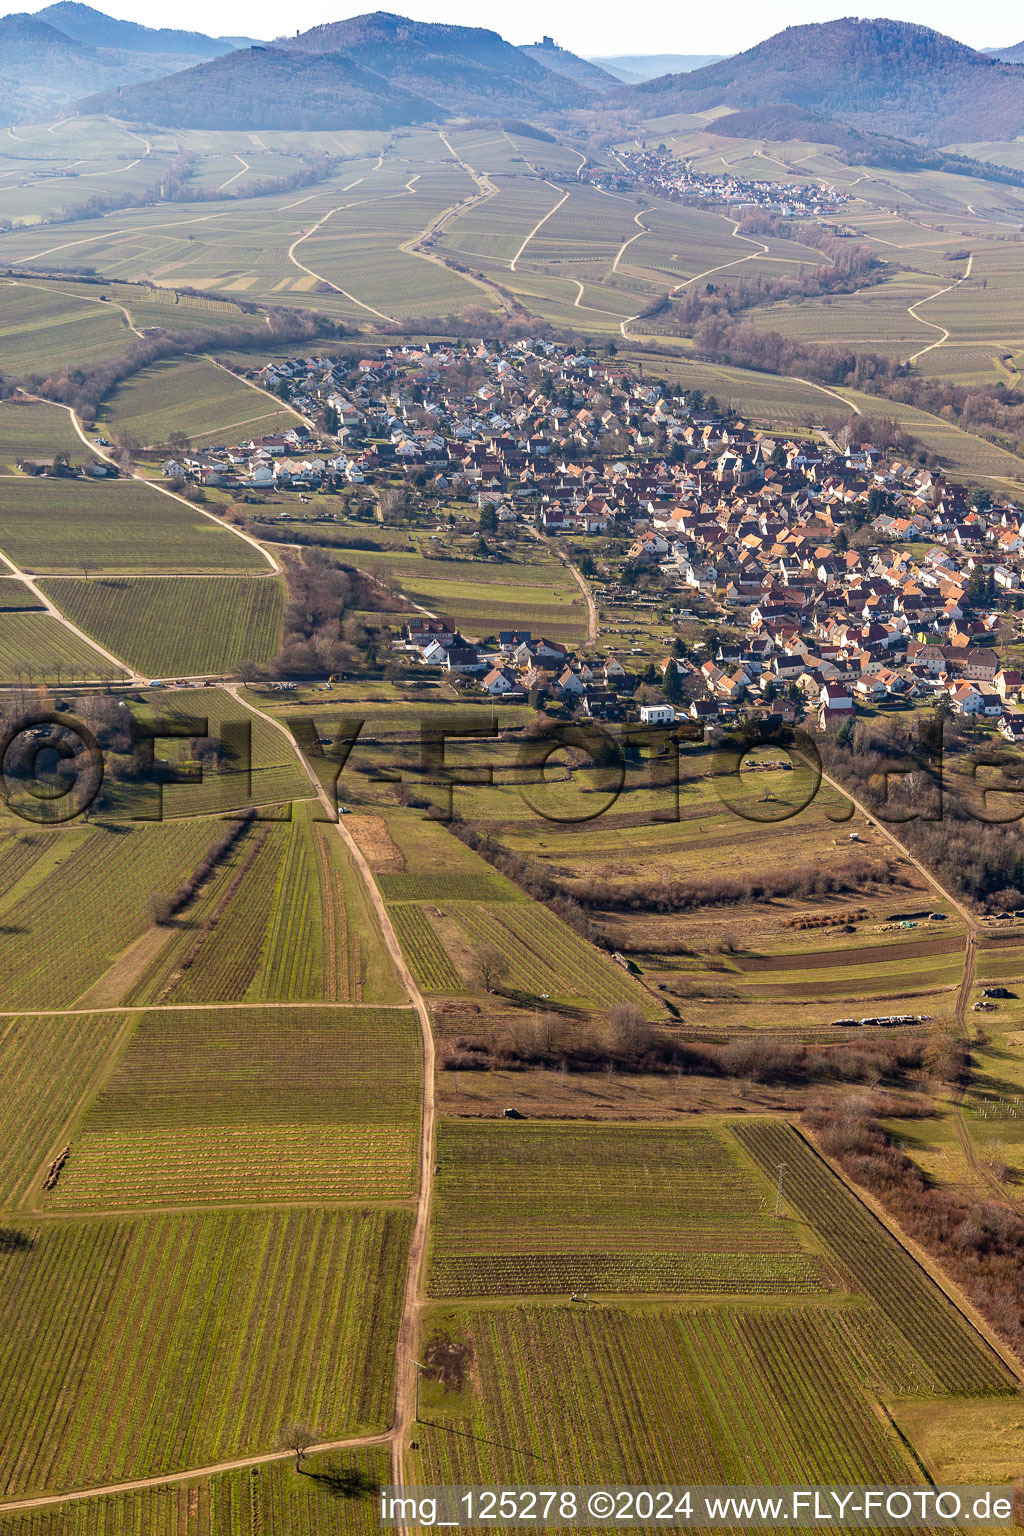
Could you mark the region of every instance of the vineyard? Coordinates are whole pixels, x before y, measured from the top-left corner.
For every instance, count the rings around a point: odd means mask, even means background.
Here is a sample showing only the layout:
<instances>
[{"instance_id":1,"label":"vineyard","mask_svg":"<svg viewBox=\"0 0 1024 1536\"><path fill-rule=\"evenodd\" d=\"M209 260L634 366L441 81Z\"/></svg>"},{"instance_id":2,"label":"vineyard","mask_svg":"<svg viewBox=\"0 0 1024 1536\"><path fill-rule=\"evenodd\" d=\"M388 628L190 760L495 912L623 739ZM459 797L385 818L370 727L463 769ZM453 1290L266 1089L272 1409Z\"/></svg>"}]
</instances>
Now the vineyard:
<instances>
[{"instance_id":1,"label":"vineyard","mask_svg":"<svg viewBox=\"0 0 1024 1536\"><path fill-rule=\"evenodd\" d=\"M322 828L310 824L308 807L296 807L288 833L263 954L259 991L264 1000L352 999L355 991L349 964L349 938L344 903L336 881L332 880Z\"/></svg>"},{"instance_id":2,"label":"vineyard","mask_svg":"<svg viewBox=\"0 0 1024 1536\"><path fill-rule=\"evenodd\" d=\"M115 828L100 824L58 835L56 857L44 858L8 890L0 902L0 925L5 926L3 983L0 1006L10 1009L68 1007L149 924L148 905L153 896L172 892L180 882L182 869L193 868L220 830L213 822L196 822Z\"/></svg>"},{"instance_id":3,"label":"vineyard","mask_svg":"<svg viewBox=\"0 0 1024 1536\"><path fill-rule=\"evenodd\" d=\"M247 995L260 962L289 827L257 824L249 828L211 880L201 903L192 903L187 918L178 925L171 942L162 949L150 973L131 994L131 1002L165 1002L242 1001Z\"/></svg>"},{"instance_id":4,"label":"vineyard","mask_svg":"<svg viewBox=\"0 0 1024 1536\"><path fill-rule=\"evenodd\" d=\"M156 697L137 711L143 720L203 721L217 752L203 762L202 783L166 784L163 794L164 815L171 818L227 812L249 805L265 806L311 799L311 786L287 740L273 726L253 714L222 689L210 687ZM202 736L196 740L161 740L158 755L176 765L194 764L196 751L204 745ZM225 729L236 734L236 745L226 752L222 745ZM132 814L136 814L134 799L141 801L147 793L136 791L132 797ZM281 814L287 819L287 805Z\"/></svg>"},{"instance_id":5,"label":"vineyard","mask_svg":"<svg viewBox=\"0 0 1024 1536\"><path fill-rule=\"evenodd\" d=\"M70 1156L45 1204L62 1209L95 1209L237 1200L401 1199L414 1193L420 1086L420 1039L414 1013L397 1009L310 1009L161 1010L145 1014L114 1073L72 1137Z\"/></svg>"},{"instance_id":6,"label":"vineyard","mask_svg":"<svg viewBox=\"0 0 1024 1536\"><path fill-rule=\"evenodd\" d=\"M89 643L73 633L53 615L45 612L8 611L0 609L0 680L10 682L16 680L55 681L121 679L124 675L122 669L95 650ZM22 583L14 583L22 591L21 605L31 601L31 595Z\"/></svg>"},{"instance_id":7,"label":"vineyard","mask_svg":"<svg viewBox=\"0 0 1024 1536\"><path fill-rule=\"evenodd\" d=\"M536 1294L588 1289L622 1292L811 1293L830 1288L818 1256L802 1252L790 1223L779 1223L770 1215L765 1191L724 1139L708 1128L575 1123L444 1121L439 1125L430 1286L433 1295Z\"/></svg>"},{"instance_id":8,"label":"vineyard","mask_svg":"<svg viewBox=\"0 0 1024 1536\"><path fill-rule=\"evenodd\" d=\"M108 1049L114 1044L125 1021L124 1015L109 1012L92 1014L27 1016L0 1020L0 1208L13 1207L24 1194L34 1173L39 1169Z\"/></svg>"},{"instance_id":9,"label":"vineyard","mask_svg":"<svg viewBox=\"0 0 1024 1536\"><path fill-rule=\"evenodd\" d=\"M830 1287L818 1258L808 1254L707 1253L695 1254L632 1252L625 1254L575 1252L549 1256L530 1254L447 1258L435 1261L430 1289L436 1297L491 1295L523 1296L580 1292L603 1293L806 1295L827 1291Z\"/></svg>"},{"instance_id":10,"label":"vineyard","mask_svg":"<svg viewBox=\"0 0 1024 1536\"><path fill-rule=\"evenodd\" d=\"M456 901L507 901L517 899L519 894L515 887L495 872L438 872L422 873L402 871L381 874L377 882L386 900L392 902L443 900Z\"/></svg>"},{"instance_id":11,"label":"vineyard","mask_svg":"<svg viewBox=\"0 0 1024 1536\"><path fill-rule=\"evenodd\" d=\"M411 902L390 907L389 914L407 960L421 988L429 992L451 994L465 991L464 984L441 940L431 925L423 906Z\"/></svg>"},{"instance_id":12,"label":"vineyard","mask_svg":"<svg viewBox=\"0 0 1024 1536\"><path fill-rule=\"evenodd\" d=\"M25 584L21 579L9 576L0 576L0 612L27 611L44 612L44 605Z\"/></svg>"},{"instance_id":13,"label":"vineyard","mask_svg":"<svg viewBox=\"0 0 1024 1536\"><path fill-rule=\"evenodd\" d=\"M389 1481L390 1465L386 1448L370 1448L306 1458L303 1474L296 1474L292 1459L181 1483L74 1502L61 1507L0 1516L0 1536L183 1536L298 1536L369 1536L379 1530L377 1487Z\"/></svg>"},{"instance_id":14,"label":"vineyard","mask_svg":"<svg viewBox=\"0 0 1024 1536\"><path fill-rule=\"evenodd\" d=\"M305 1209L279 1213L261 1211L41 1223L24 1228L27 1244L0 1254L0 1304L6 1322L0 1345L2 1475L0 1485L6 1494L80 1487L214 1462L274 1445L284 1422L306 1417L330 1437L382 1429L392 1413L394 1341L410 1222L408 1212L340 1213Z\"/></svg>"},{"instance_id":15,"label":"vineyard","mask_svg":"<svg viewBox=\"0 0 1024 1536\"><path fill-rule=\"evenodd\" d=\"M104 483L28 477L0 480L0 547L20 568L38 573L79 574L83 560L95 571L128 574L155 572L243 572L268 568L258 550L201 512L128 479Z\"/></svg>"},{"instance_id":16,"label":"vineyard","mask_svg":"<svg viewBox=\"0 0 1024 1536\"><path fill-rule=\"evenodd\" d=\"M54 579L43 584L48 596L76 625L130 665L149 675L222 673L237 666L243 660L265 663L279 647L283 606L283 588L275 578L194 577L190 578L148 578Z\"/></svg>"},{"instance_id":17,"label":"vineyard","mask_svg":"<svg viewBox=\"0 0 1024 1536\"><path fill-rule=\"evenodd\" d=\"M475 944L485 944L503 956L507 969L503 986L535 998L553 998L561 1002L596 1009L629 1002L641 1008L646 1015L654 1018L661 1012L657 1002L610 959L590 945L550 911L534 902L506 902L495 908L488 904L453 904L450 910Z\"/></svg>"},{"instance_id":18,"label":"vineyard","mask_svg":"<svg viewBox=\"0 0 1024 1536\"><path fill-rule=\"evenodd\" d=\"M975 1395L1008 1392L1014 1383L1006 1367L932 1280L845 1185L793 1127L780 1121L760 1121L735 1124L734 1134L769 1176L781 1161L786 1164L785 1199L815 1229L849 1275L854 1287L875 1302L933 1379L933 1391Z\"/></svg>"},{"instance_id":19,"label":"vineyard","mask_svg":"<svg viewBox=\"0 0 1024 1536\"><path fill-rule=\"evenodd\" d=\"M912 1468L898 1439L872 1410L838 1314L826 1309L701 1308L630 1313L562 1306L476 1310L439 1317L439 1326L472 1344L476 1389L447 1405L443 1391L432 1388L416 1481L536 1483L555 1475L564 1483L592 1481L597 1468L603 1482L630 1484L642 1467L644 1481L686 1483L903 1482Z\"/></svg>"}]
</instances>

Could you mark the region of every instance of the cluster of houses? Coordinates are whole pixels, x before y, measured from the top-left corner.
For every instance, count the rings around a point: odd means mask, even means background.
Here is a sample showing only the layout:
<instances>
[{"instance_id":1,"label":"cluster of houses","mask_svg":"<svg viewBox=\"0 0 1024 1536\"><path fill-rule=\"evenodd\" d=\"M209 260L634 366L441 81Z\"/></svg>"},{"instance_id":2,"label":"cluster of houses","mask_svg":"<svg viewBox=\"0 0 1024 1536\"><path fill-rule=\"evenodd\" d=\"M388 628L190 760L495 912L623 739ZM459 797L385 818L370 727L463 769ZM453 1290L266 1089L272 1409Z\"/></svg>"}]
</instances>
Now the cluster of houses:
<instances>
[{"instance_id":1,"label":"cluster of houses","mask_svg":"<svg viewBox=\"0 0 1024 1536\"><path fill-rule=\"evenodd\" d=\"M405 647L426 666L440 668L451 677L471 679L481 692L496 701L511 703L556 699L588 718L618 721L634 715L644 724L670 724L677 718L674 706L663 703L633 705L638 678L611 653L598 661L579 656L566 644L523 630L498 632L492 644L467 644L451 617L416 615L407 620Z\"/></svg>"},{"instance_id":2,"label":"cluster of houses","mask_svg":"<svg viewBox=\"0 0 1024 1536\"><path fill-rule=\"evenodd\" d=\"M598 186L624 191L640 189L671 200L696 200L746 208L759 208L787 217L803 217L835 213L851 198L849 193L829 184L781 182L740 178L727 171L709 174L695 171L689 162L681 161L663 149L644 147L637 150L625 150L616 155L617 167L587 166L581 174Z\"/></svg>"},{"instance_id":3,"label":"cluster of houses","mask_svg":"<svg viewBox=\"0 0 1024 1536\"><path fill-rule=\"evenodd\" d=\"M600 358L542 336L500 342L453 341L376 347L368 353L274 361L255 380L287 398L304 419L276 435L167 462L166 472L217 482L316 489L340 482L407 486L415 515L458 497L495 512L497 524L525 524L551 537L584 539L605 567L604 601L690 604L738 638L711 655L666 658L667 701L717 718L737 708L787 702L827 727L860 704L897 708L921 699L945 698L951 711L997 721L1004 734L1016 733L1017 674L1000 668L994 647L1020 599L1024 569L1024 513L1009 500L974 494L942 473L860 443L840 447L825 433L787 437L756 430L699 393L627 369L607 350ZM616 658L575 659L549 641L553 655L495 648L476 656L453 633L448 641L427 634L444 653L410 642L426 663L465 673L496 697L544 692L587 701L588 712L620 708L624 690L603 675Z\"/></svg>"},{"instance_id":4,"label":"cluster of houses","mask_svg":"<svg viewBox=\"0 0 1024 1536\"><path fill-rule=\"evenodd\" d=\"M294 426L237 443L184 452L165 461L162 467L165 478L228 489L271 492L279 490L310 491L333 486L363 483L365 476L350 455L340 452L334 440L298 419Z\"/></svg>"}]
</instances>

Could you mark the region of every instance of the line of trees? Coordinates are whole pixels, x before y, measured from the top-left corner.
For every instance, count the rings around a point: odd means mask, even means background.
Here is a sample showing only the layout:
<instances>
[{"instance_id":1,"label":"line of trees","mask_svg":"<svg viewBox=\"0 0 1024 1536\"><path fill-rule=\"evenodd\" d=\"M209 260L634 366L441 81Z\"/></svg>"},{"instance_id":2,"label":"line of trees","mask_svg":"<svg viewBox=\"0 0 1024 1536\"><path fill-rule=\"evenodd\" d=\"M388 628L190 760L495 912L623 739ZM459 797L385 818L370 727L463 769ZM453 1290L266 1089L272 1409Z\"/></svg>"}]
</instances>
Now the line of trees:
<instances>
[{"instance_id":1,"label":"line of trees","mask_svg":"<svg viewBox=\"0 0 1024 1536\"><path fill-rule=\"evenodd\" d=\"M285 609L282 646L275 658L268 664L267 671L272 676L299 677L379 666L384 647L381 629L366 621L365 613L380 610L387 597L363 572L336 564L324 550L312 549L295 553L284 562L289 599Z\"/></svg>"},{"instance_id":2,"label":"line of trees","mask_svg":"<svg viewBox=\"0 0 1024 1536\"><path fill-rule=\"evenodd\" d=\"M551 1069L585 1073L609 1069L631 1074L701 1076L792 1088L833 1082L900 1087L925 1065L925 1046L918 1040L881 1039L868 1045L839 1045L826 1048L746 1036L715 1043L680 1041L673 1031L647 1021L637 1006L625 1003L611 1009L604 1019L582 1020L554 1012L539 1013L524 1021L482 1021L470 1032L459 1033L443 1048L442 1063L444 1070L469 1071Z\"/></svg>"},{"instance_id":3,"label":"line of trees","mask_svg":"<svg viewBox=\"0 0 1024 1536\"><path fill-rule=\"evenodd\" d=\"M985 780L969 771L969 756L959 743L956 722L944 721L945 742L944 757L922 753L918 738L898 720L859 720L852 731L828 739L825 748L829 771L883 818L901 818L894 829L915 855L927 865L941 885L970 902L994 911L1024 907L1024 833L1019 822L993 823L978 816L1009 815L1020 802L1019 766L1008 748L1003 752L1008 768L1003 778L1009 789L995 800L984 796Z\"/></svg>"},{"instance_id":4,"label":"line of trees","mask_svg":"<svg viewBox=\"0 0 1024 1536\"><path fill-rule=\"evenodd\" d=\"M875 1196L912 1238L938 1259L1000 1336L1020 1354L1024 1353L1024 1216L996 1203L929 1184L921 1170L882 1129L871 1101L846 1101L812 1107L802 1119L824 1152L835 1159L852 1178Z\"/></svg>"},{"instance_id":5,"label":"line of trees","mask_svg":"<svg viewBox=\"0 0 1024 1536\"><path fill-rule=\"evenodd\" d=\"M167 926L191 903L201 886L224 861L250 828L254 812L248 811L232 822L198 862L189 877L170 896L154 898L152 904L152 918L158 925Z\"/></svg>"}]
</instances>

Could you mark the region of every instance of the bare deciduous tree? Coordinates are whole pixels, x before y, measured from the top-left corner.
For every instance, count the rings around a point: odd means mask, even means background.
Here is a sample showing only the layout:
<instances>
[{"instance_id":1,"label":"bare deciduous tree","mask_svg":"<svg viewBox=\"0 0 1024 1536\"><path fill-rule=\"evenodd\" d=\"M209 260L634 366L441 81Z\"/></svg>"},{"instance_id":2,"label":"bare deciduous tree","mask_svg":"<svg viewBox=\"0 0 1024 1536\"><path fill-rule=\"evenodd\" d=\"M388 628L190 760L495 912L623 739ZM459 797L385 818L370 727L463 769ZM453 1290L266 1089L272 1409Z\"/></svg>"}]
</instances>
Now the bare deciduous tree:
<instances>
[{"instance_id":1,"label":"bare deciduous tree","mask_svg":"<svg viewBox=\"0 0 1024 1536\"><path fill-rule=\"evenodd\" d=\"M281 1433L280 1442L283 1448L294 1452L296 1459L296 1472L302 1472L302 1459L311 1446L315 1444L317 1438L316 1433L307 1425L298 1423L287 1426Z\"/></svg>"}]
</instances>

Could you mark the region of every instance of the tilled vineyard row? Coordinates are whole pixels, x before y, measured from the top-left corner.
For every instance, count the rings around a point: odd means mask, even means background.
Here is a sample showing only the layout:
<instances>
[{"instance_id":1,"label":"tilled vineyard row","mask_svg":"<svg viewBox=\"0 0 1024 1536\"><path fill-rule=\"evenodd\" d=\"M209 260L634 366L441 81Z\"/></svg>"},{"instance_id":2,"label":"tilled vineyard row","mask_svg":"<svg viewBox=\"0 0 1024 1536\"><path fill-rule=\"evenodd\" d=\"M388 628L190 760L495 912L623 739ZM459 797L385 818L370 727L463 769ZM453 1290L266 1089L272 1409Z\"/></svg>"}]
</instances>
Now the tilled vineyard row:
<instances>
[{"instance_id":1,"label":"tilled vineyard row","mask_svg":"<svg viewBox=\"0 0 1024 1536\"><path fill-rule=\"evenodd\" d=\"M809 1294L830 1290L830 1283L816 1255L701 1253L692 1255L632 1252L625 1253L593 1252L512 1256L470 1255L435 1260L430 1273L430 1294L440 1297L507 1295L564 1294L579 1291L611 1293L775 1294Z\"/></svg>"},{"instance_id":2,"label":"tilled vineyard row","mask_svg":"<svg viewBox=\"0 0 1024 1536\"><path fill-rule=\"evenodd\" d=\"M737 1307L627 1313L566 1307L471 1310L458 1316L459 1332L473 1341L479 1397L448 1414L440 1401L423 1436L423 1481L540 1481L553 1474L565 1482L590 1480L596 1467L609 1483L633 1481L640 1466L646 1480L676 1482L903 1481L911 1470L901 1444L873 1412L841 1323L828 1309L769 1310Z\"/></svg>"},{"instance_id":3,"label":"tilled vineyard row","mask_svg":"<svg viewBox=\"0 0 1024 1536\"><path fill-rule=\"evenodd\" d=\"M466 988L448 953L433 928L422 906L412 903L389 906L389 914L407 959L421 988L432 993L463 993Z\"/></svg>"},{"instance_id":4,"label":"tilled vineyard row","mask_svg":"<svg viewBox=\"0 0 1024 1536\"><path fill-rule=\"evenodd\" d=\"M212 822L110 828L95 825L58 866L18 904L16 930L5 934L4 984L0 996L0 1005L7 1008L66 1007L149 925L149 901L155 894L171 893L180 883L182 870L192 868L222 830Z\"/></svg>"},{"instance_id":5,"label":"tilled vineyard row","mask_svg":"<svg viewBox=\"0 0 1024 1536\"><path fill-rule=\"evenodd\" d=\"M445 900L502 902L519 899L518 891L498 874L485 869L479 872L456 872L432 871L426 874L407 871L382 873L376 879L387 902Z\"/></svg>"},{"instance_id":6,"label":"tilled vineyard row","mask_svg":"<svg viewBox=\"0 0 1024 1536\"><path fill-rule=\"evenodd\" d=\"M154 1010L139 1018L132 1038L110 1078L72 1137L71 1153L46 1203L57 1209L99 1209L229 1200L402 1199L414 1193L421 1076L418 1026L411 1009L312 1007L299 1009Z\"/></svg>"},{"instance_id":7,"label":"tilled vineyard row","mask_svg":"<svg viewBox=\"0 0 1024 1536\"><path fill-rule=\"evenodd\" d=\"M542 998L550 995L597 1008L632 1002L646 1013L659 1012L652 998L611 961L587 943L546 909L529 902L507 902L495 907L481 903L452 905L451 910L474 944L485 943L502 954L508 966L508 985Z\"/></svg>"},{"instance_id":8,"label":"tilled vineyard row","mask_svg":"<svg viewBox=\"0 0 1024 1536\"><path fill-rule=\"evenodd\" d=\"M967 1394L1003 1393L1012 1390L1013 1380L1007 1368L931 1279L860 1202L794 1128L784 1122L763 1120L736 1125L735 1134L770 1177L779 1163L786 1163L785 1198L814 1226L861 1292L877 1303L933 1377L940 1391Z\"/></svg>"},{"instance_id":9,"label":"tilled vineyard row","mask_svg":"<svg viewBox=\"0 0 1024 1536\"><path fill-rule=\"evenodd\" d=\"M25 1229L30 1245L0 1256L0 1302L6 1322L0 1346L0 1442L3 1446L1 1486L7 1495L84 1486L201 1465L275 1444L283 1422L307 1417L329 1436L375 1431L386 1426L393 1408L393 1348L411 1221L408 1211L342 1213L307 1210L278 1213L240 1212L41 1224Z\"/></svg>"},{"instance_id":10,"label":"tilled vineyard row","mask_svg":"<svg viewBox=\"0 0 1024 1536\"><path fill-rule=\"evenodd\" d=\"M123 1025L125 1016L111 1013L16 1018L0 1025L5 1031L0 1037L0 1208L11 1205L25 1194L27 1185L102 1059Z\"/></svg>"}]
</instances>

